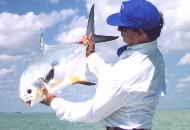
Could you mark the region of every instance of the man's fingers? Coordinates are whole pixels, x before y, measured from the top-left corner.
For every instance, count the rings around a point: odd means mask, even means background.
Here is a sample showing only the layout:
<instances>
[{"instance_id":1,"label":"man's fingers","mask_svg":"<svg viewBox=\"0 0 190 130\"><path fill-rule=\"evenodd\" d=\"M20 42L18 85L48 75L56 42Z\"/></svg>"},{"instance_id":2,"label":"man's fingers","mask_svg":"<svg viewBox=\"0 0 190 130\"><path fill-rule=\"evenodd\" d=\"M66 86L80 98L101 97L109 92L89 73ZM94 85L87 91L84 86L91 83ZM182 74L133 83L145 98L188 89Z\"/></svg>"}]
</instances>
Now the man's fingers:
<instances>
[{"instance_id":1,"label":"man's fingers","mask_svg":"<svg viewBox=\"0 0 190 130\"><path fill-rule=\"evenodd\" d=\"M93 43L91 34L90 36L85 36L87 35L83 36L81 40L80 39L79 43L84 44L92 44Z\"/></svg>"},{"instance_id":2,"label":"man's fingers","mask_svg":"<svg viewBox=\"0 0 190 130\"><path fill-rule=\"evenodd\" d=\"M46 95L48 92L46 88L44 86L42 89L43 94Z\"/></svg>"},{"instance_id":3,"label":"man's fingers","mask_svg":"<svg viewBox=\"0 0 190 130\"><path fill-rule=\"evenodd\" d=\"M46 102L49 96L49 93L47 89L44 87L42 89L43 95L44 93L45 99L44 99Z\"/></svg>"}]
</instances>

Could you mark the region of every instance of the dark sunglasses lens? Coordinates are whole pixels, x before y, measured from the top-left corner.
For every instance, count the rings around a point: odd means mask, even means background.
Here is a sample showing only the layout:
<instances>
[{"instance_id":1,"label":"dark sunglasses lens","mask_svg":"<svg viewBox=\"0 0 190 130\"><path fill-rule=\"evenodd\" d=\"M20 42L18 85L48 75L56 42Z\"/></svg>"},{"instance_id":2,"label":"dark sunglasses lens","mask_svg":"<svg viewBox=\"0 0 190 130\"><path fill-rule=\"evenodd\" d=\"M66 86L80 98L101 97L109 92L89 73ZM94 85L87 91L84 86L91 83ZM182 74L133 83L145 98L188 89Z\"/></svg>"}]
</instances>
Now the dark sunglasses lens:
<instances>
[{"instance_id":1,"label":"dark sunglasses lens","mask_svg":"<svg viewBox=\"0 0 190 130\"><path fill-rule=\"evenodd\" d=\"M127 30L127 27L118 26L118 31L123 31Z\"/></svg>"},{"instance_id":2,"label":"dark sunglasses lens","mask_svg":"<svg viewBox=\"0 0 190 130\"><path fill-rule=\"evenodd\" d=\"M121 26L118 26L118 31L121 31Z\"/></svg>"}]
</instances>

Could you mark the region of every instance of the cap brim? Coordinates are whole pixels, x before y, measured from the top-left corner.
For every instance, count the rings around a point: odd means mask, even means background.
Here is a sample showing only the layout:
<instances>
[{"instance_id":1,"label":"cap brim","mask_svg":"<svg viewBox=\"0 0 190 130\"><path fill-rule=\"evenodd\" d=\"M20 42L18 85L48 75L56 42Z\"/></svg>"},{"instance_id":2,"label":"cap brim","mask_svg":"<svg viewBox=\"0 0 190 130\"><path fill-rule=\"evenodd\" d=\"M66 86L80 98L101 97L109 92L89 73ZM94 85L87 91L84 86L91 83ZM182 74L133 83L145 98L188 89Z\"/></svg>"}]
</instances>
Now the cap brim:
<instances>
[{"instance_id":1,"label":"cap brim","mask_svg":"<svg viewBox=\"0 0 190 130\"><path fill-rule=\"evenodd\" d=\"M120 13L117 13L113 14L109 16L108 17L106 23L107 21L107 24L114 26L127 26L125 24L120 21Z\"/></svg>"}]
</instances>

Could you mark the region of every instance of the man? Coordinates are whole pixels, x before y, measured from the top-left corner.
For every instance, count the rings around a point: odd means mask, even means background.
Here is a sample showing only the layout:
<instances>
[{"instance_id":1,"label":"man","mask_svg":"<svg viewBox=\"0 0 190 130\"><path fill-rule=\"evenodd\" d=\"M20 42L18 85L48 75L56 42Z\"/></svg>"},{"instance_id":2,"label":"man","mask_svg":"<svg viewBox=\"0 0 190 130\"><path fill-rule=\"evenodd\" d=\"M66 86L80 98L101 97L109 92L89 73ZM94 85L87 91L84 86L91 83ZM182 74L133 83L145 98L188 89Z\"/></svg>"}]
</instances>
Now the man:
<instances>
[{"instance_id":1,"label":"man","mask_svg":"<svg viewBox=\"0 0 190 130\"><path fill-rule=\"evenodd\" d=\"M44 103L51 106L61 120L67 120L75 122L85 122L100 121L105 126L107 130L150 130L152 126L153 115L160 96L162 92L165 93L165 67L162 55L157 47L157 42L156 40L159 36L164 23L162 16L154 5L145 0L130 0L122 3L120 12L110 15L107 19L107 24L114 26L118 26L118 31L120 31L124 42L128 44L118 49L117 53L120 59L114 66L110 66L104 63L104 62L95 52L95 46L90 37L83 37L82 42L90 44L87 50L88 69L97 76L98 80L97 88L95 96L89 101L77 103L73 103L60 98L55 97L49 94L47 90L43 87L43 91L46 98L43 102Z\"/></svg>"}]
</instances>

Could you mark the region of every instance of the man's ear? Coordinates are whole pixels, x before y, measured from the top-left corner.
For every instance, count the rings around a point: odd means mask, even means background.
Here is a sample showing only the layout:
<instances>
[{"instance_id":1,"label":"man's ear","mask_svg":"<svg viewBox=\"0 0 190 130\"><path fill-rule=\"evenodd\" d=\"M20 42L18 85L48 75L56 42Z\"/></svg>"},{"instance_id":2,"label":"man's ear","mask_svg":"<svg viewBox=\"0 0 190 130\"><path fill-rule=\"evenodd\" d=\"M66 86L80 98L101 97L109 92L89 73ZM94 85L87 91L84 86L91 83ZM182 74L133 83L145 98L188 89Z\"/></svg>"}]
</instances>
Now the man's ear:
<instances>
[{"instance_id":1,"label":"man's ear","mask_svg":"<svg viewBox=\"0 0 190 130\"><path fill-rule=\"evenodd\" d=\"M138 32L138 36L139 42L145 42L149 41L149 37L148 37L147 33L144 33L146 32L142 29L139 29Z\"/></svg>"},{"instance_id":2,"label":"man's ear","mask_svg":"<svg viewBox=\"0 0 190 130\"><path fill-rule=\"evenodd\" d=\"M146 36L146 34L143 29L139 29L138 31L139 37L143 37L145 34Z\"/></svg>"}]
</instances>

